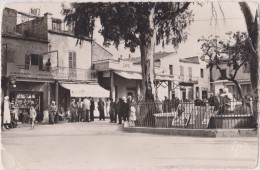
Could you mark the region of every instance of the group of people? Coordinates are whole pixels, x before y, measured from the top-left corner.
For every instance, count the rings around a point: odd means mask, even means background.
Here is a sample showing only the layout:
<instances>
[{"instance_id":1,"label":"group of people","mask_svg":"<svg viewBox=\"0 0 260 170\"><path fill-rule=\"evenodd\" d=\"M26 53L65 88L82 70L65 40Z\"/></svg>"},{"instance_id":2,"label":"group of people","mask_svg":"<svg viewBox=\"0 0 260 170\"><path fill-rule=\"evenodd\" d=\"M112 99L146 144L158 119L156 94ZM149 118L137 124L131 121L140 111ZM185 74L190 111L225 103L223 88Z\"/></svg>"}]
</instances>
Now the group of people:
<instances>
[{"instance_id":1,"label":"group of people","mask_svg":"<svg viewBox=\"0 0 260 170\"><path fill-rule=\"evenodd\" d=\"M163 102L163 106L162 107L164 113L173 111L171 110L176 111L179 105L180 101L180 99L176 97L171 100L169 99L165 96L165 98Z\"/></svg>"},{"instance_id":2,"label":"group of people","mask_svg":"<svg viewBox=\"0 0 260 170\"><path fill-rule=\"evenodd\" d=\"M71 100L69 108L66 111L66 115L68 116L69 122L87 122L94 121L94 117L95 103L92 97L87 97L83 99L79 98L77 102L75 101L77 100L73 99Z\"/></svg>"},{"instance_id":3,"label":"group of people","mask_svg":"<svg viewBox=\"0 0 260 170\"><path fill-rule=\"evenodd\" d=\"M113 99L109 98L104 101L100 97L98 102L97 103L97 107L99 114L99 120L105 120L107 115L110 119L110 123L117 123L122 124L122 121L127 122L129 122L130 127L131 126L135 126L136 116L136 107L134 99L130 96L129 95L126 99L125 95L124 97L115 100L114 102ZM53 124L60 120L68 119L68 122L89 122L94 121L94 117L95 103L92 97L87 97L82 100L80 97L76 102L76 99L72 99L68 108L67 108L65 112L62 106L58 111L56 106L54 101L53 100L48 110L49 114L49 120L50 124ZM105 113L108 114L105 116Z\"/></svg>"},{"instance_id":4,"label":"group of people","mask_svg":"<svg viewBox=\"0 0 260 170\"><path fill-rule=\"evenodd\" d=\"M115 102L114 103L113 99L107 99L106 104L101 100L103 99L99 99L98 103L99 119L100 120L105 120L104 114L105 108L106 110L107 115L108 114L110 119L110 123L117 123L117 119L118 120L118 124L122 124L122 121L127 122L129 122L129 126L135 126L136 116L136 104L132 96L128 96L128 98L127 99L124 95L122 98L117 98Z\"/></svg>"},{"instance_id":5,"label":"group of people","mask_svg":"<svg viewBox=\"0 0 260 170\"><path fill-rule=\"evenodd\" d=\"M10 103L9 98L8 96L5 96L2 110L3 110L2 119L3 122L2 127L4 129L9 129L17 127L18 115L18 109L19 109L14 103ZM29 116L30 120L29 121L31 124L31 128L34 129L34 125L37 114L35 109L35 105L33 101L32 100L29 104Z\"/></svg>"}]
</instances>

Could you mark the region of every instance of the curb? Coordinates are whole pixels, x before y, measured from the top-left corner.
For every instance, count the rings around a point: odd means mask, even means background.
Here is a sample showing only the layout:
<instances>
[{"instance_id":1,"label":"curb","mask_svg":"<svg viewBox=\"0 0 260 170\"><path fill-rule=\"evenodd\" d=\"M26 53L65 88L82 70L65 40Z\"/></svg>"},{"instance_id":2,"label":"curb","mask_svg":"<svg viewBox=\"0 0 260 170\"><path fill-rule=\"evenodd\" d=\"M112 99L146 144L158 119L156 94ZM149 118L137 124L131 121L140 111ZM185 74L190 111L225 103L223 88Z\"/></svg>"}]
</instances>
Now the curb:
<instances>
[{"instance_id":1,"label":"curb","mask_svg":"<svg viewBox=\"0 0 260 170\"><path fill-rule=\"evenodd\" d=\"M138 127L123 127L123 131L129 132L132 133L143 133L158 134L174 136L180 136L203 137L211 137L215 138L220 137L257 137L259 136L257 130L253 129L193 129L173 128L158 128Z\"/></svg>"}]
</instances>

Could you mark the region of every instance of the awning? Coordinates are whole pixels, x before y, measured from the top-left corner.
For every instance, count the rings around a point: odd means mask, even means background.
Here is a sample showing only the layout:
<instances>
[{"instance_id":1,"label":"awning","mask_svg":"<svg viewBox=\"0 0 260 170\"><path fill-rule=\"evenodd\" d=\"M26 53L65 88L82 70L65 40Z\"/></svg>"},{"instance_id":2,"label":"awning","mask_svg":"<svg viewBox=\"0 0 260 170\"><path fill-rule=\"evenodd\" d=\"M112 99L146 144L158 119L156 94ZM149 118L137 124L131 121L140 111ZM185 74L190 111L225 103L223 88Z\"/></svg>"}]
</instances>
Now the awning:
<instances>
[{"instance_id":1,"label":"awning","mask_svg":"<svg viewBox=\"0 0 260 170\"><path fill-rule=\"evenodd\" d=\"M98 84L84 84L66 83L60 83L61 86L71 91L70 92L71 97L89 97L102 98L106 98L110 96L110 91L107 90L103 88Z\"/></svg>"},{"instance_id":2,"label":"awning","mask_svg":"<svg viewBox=\"0 0 260 170\"><path fill-rule=\"evenodd\" d=\"M118 71L117 71L115 71L116 74L124 78L131 80L142 80L142 76L141 73L135 72ZM173 81L173 76L167 75L156 75L156 80L160 80Z\"/></svg>"},{"instance_id":3,"label":"awning","mask_svg":"<svg viewBox=\"0 0 260 170\"><path fill-rule=\"evenodd\" d=\"M116 74L124 78L132 80L142 80L142 76L141 73L133 72L118 71L115 71Z\"/></svg>"}]
</instances>

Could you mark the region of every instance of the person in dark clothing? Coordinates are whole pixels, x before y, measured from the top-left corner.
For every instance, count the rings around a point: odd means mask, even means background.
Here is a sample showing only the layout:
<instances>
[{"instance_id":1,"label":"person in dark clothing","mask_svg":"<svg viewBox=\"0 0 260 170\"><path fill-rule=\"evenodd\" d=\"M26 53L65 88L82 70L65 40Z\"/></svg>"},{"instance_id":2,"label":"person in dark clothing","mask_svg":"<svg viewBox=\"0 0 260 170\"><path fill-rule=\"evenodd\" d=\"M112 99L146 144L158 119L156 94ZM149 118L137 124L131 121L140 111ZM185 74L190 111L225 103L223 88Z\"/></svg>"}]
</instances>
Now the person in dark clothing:
<instances>
[{"instance_id":1,"label":"person in dark clothing","mask_svg":"<svg viewBox=\"0 0 260 170\"><path fill-rule=\"evenodd\" d=\"M50 124L54 124L55 123L54 120L55 117L57 112L57 108L55 104L55 101L52 101L52 103L49 109L49 122Z\"/></svg>"},{"instance_id":2,"label":"person in dark clothing","mask_svg":"<svg viewBox=\"0 0 260 170\"><path fill-rule=\"evenodd\" d=\"M175 97L174 104L175 111L176 111L180 102L179 98Z\"/></svg>"},{"instance_id":3,"label":"person in dark clothing","mask_svg":"<svg viewBox=\"0 0 260 170\"><path fill-rule=\"evenodd\" d=\"M194 102L194 105L197 106L202 106L203 101L197 97Z\"/></svg>"},{"instance_id":4,"label":"person in dark clothing","mask_svg":"<svg viewBox=\"0 0 260 170\"><path fill-rule=\"evenodd\" d=\"M127 101L126 97L122 97L123 103L122 101L121 108L121 113L124 121L128 121L128 117L129 107L129 103Z\"/></svg>"},{"instance_id":5,"label":"person in dark clothing","mask_svg":"<svg viewBox=\"0 0 260 170\"><path fill-rule=\"evenodd\" d=\"M50 71L51 63L49 58L48 61L46 63L46 71Z\"/></svg>"},{"instance_id":6,"label":"person in dark clothing","mask_svg":"<svg viewBox=\"0 0 260 170\"><path fill-rule=\"evenodd\" d=\"M115 101L114 103L112 97L110 100L110 108L109 113L110 119L110 123L113 123L115 118L114 119L115 115Z\"/></svg>"},{"instance_id":7,"label":"person in dark clothing","mask_svg":"<svg viewBox=\"0 0 260 170\"><path fill-rule=\"evenodd\" d=\"M114 105L115 109L114 122L115 123L117 123L117 116L119 119L119 111L120 113L119 106L120 102L119 101L117 97Z\"/></svg>"},{"instance_id":8,"label":"person in dark clothing","mask_svg":"<svg viewBox=\"0 0 260 170\"><path fill-rule=\"evenodd\" d=\"M123 107L122 106L123 102L122 98L120 98L117 104L118 110L118 114L119 124L122 124L123 112Z\"/></svg>"},{"instance_id":9,"label":"person in dark clothing","mask_svg":"<svg viewBox=\"0 0 260 170\"><path fill-rule=\"evenodd\" d=\"M90 121L94 121L94 113L95 107L95 103L93 98L91 98L90 105Z\"/></svg>"},{"instance_id":10,"label":"person in dark clothing","mask_svg":"<svg viewBox=\"0 0 260 170\"><path fill-rule=\"evenodd\" d=\"M100 98L98 102L99 118L100 121L102 119L105 120L104 109L104 105L105 105L101 98Z\"/></svg>"},{"instance_id":11,"label":"person in dark clothing","mask_svg":"<svg viewBox=\"0 0 260 170\"><path fill-rule=\"evenodd\" d=\"M219 109L219 101L217 96L213 95L213 92L212 94L211 92L210 97L208 101L209 105L210 106L214 108L213 110L216 111Z\"/></svg>"}]
</instances>

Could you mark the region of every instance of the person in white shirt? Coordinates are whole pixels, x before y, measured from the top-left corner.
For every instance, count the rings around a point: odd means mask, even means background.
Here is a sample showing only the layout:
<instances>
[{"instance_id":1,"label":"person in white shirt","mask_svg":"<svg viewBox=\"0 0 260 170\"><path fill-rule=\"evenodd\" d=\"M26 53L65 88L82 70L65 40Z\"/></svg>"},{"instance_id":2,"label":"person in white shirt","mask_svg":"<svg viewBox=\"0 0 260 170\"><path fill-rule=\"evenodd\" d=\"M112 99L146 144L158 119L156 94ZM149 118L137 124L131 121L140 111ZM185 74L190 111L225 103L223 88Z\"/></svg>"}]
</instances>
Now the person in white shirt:
<instances>
[{"instance_id":1,"label":"person in white shirt","mask_svg":"<svg viewBox=\"0 0 260 170\"><path fill-rule=\"evenodd\" d=\"M85 98L83 101L83 110L84 114L83 121L85 121L89 122L89 119L90 115L89 117L90 109L90 102L89 98Z\"/></svg>"}]
</instances>

